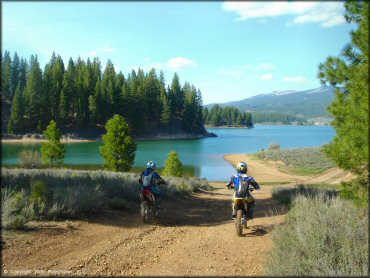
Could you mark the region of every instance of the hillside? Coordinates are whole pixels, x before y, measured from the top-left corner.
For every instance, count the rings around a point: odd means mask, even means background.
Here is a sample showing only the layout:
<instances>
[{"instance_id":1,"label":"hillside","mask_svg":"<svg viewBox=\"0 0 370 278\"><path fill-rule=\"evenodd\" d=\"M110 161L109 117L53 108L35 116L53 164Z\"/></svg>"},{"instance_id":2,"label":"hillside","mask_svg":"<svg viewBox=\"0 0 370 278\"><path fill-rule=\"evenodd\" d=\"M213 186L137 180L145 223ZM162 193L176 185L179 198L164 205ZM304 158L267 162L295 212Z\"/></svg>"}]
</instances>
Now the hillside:
<instances>
[{"instance_id":1,"label":"hillside","mask_svg":"<svg viewBox=\"0 0 370 278\"><path fill-rule=\"evenodd\" d=\"M223 106L234 106L242 111L257 112L264 112L283 113L301 117L306 120L312 118L323 117L328 118L330 117L326 109L334 98L334 91L333 87L325 86L313 89L302 91L294 91L290 90L286 91L276 91L266 94L261 94L248 98L242 100L223 103L218 105ZM214 104L210 104L205 106L209 108Z\"/></svg>"}]
</instances>

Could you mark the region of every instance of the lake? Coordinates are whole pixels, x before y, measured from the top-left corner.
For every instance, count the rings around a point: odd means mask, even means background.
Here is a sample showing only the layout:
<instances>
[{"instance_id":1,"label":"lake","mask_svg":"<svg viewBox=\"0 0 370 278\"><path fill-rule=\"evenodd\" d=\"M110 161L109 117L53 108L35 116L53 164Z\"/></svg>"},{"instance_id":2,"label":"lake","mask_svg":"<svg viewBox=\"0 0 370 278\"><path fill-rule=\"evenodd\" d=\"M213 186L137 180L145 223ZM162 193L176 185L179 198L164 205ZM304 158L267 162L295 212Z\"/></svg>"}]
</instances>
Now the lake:
<instances>
[{"instance_id":1,"label":"lake","mask_svg":"<svg viewBox=\"0 0 370 278\"><path fill-rule=\"evenodd\" d=\"M203 139L183 140L137 141L138 146L136 154L134 166L136 169L145 167L148 160L156 161L157 167L163 167L168 154L172 150L177 151L182 162L186 167L187 172L200 177L204 177L210 180L220 180L227 181L235 169L229 163L223 160L223 155L237 153L251 153L268 148L269 144L274 143L278 143L282 148L305 147L321 146L331 141L335 134L334 129L330 126L300 126L288 125L284 126L270 125L255 125L253 129L239 128L208 128L207 130L218 135L218 137L207 138ZM102 164L102 159L99 152L99 147L102 142L85 142L81 143L70 143L66 144L66 156L64 160L65 165L88 167ZM29 144L2 143L2 165L14 165L18 163L17 160L18 155L23 149L40 150L41 144L37 143Z\"/></svg>"}]
</instances>

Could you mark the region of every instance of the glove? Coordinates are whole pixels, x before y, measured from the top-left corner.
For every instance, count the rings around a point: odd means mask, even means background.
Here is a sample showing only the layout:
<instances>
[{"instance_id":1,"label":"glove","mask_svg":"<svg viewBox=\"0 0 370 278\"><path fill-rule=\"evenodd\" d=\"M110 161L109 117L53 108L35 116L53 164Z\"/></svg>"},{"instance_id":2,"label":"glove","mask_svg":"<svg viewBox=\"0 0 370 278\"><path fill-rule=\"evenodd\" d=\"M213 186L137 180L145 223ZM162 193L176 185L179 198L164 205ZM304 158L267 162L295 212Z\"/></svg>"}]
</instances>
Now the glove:
<instances>
[{"instance_id":1,"label":"glove","mask_svg":"<svg viewBox=\"0 0 370 278\"><path fill-rule=\"evenodd\" d=\"M261 189L261 187L259 187L255 190L260 191Z\"/></svg>"}]
</instances>

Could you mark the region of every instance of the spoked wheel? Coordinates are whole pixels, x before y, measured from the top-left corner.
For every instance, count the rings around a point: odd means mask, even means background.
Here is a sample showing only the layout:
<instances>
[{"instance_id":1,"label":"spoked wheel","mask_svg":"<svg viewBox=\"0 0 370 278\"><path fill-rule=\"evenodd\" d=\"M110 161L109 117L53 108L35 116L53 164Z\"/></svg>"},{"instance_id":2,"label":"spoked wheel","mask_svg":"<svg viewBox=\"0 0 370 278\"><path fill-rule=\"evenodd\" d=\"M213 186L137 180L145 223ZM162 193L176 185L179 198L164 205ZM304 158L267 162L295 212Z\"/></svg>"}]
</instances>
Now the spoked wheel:
<instances>
[{"instance_id":1,"label":"spoked wheel","mask_svg":"<svg viewBox=\"0 0 370 278\"><path fill-rule=\"evenodd\" d=\"M243 232L243 225L242 220L243 212L240 208L238 211L237 209L235 223L236 228L236 232L237 236L241 236Z\"/></svg>"},{"instance_id":2,"label":"spoked wheel","mask_svg":"<svg viewBox=\"0 0 370 278\"><path fill-rule=\"evenodd\" d=\"M149 219L149 210L148 203L147 201L143 201L141 204L141 217L144 223L147 223Z\"/></svg>"}]
</instances>

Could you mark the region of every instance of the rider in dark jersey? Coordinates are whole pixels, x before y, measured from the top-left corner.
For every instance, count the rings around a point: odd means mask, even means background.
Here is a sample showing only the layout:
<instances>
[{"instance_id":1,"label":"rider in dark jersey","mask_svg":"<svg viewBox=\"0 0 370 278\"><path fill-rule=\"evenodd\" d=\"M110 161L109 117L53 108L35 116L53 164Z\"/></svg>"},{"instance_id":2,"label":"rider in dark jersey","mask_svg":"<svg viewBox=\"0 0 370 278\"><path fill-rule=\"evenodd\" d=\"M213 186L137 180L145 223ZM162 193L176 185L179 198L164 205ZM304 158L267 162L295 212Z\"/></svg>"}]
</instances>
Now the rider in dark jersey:
<instances>
[{"instance_id":1,"label":"rider in dark jersey","mask_svg":"<svg viewBox=\"0 0 370 278\"><path fill-rule=\"evenodd\" d=\"M236 168L237 172L231 177L229 182L226 186L230 189L230 188L234 188L234 197L244 198L248 200L247 211L247 219L253 219L253 212L255 205L255 201L254 197L250 193L249 185L251 185L254 189L259 190L262 188L259 185L254 179L253 177L247 175L248 168L246 162L239 162ZM235 210L234 205L232 205L232 217L235 218L236 211Z\"/></svg>"}]
</instances>

